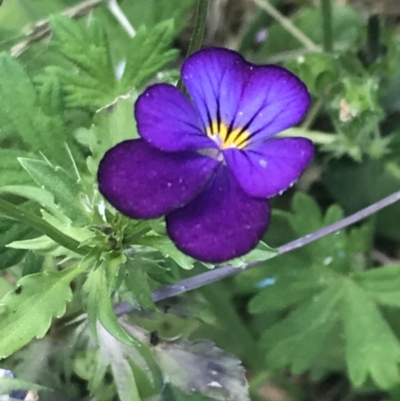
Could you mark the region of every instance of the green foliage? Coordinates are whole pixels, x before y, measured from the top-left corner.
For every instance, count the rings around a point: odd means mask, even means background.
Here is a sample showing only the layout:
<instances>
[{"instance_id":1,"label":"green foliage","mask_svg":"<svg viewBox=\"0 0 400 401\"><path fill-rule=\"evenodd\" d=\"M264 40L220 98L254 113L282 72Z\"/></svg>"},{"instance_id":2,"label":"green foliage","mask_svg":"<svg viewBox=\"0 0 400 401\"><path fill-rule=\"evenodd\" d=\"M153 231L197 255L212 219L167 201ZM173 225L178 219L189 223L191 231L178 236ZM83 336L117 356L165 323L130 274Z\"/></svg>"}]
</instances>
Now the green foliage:
<instances>
[{"instance_id":1,"label":"green foliage","mask_svg":"<svg viewBox=\"0 0 400 401\"><path fill-rule=\"evenodd\" d=\"M18 286L15 291L9 293L2 298L2 304L3 310L0 314L0 331L2 334L0 341L0 358L4 358L24 346L34 337L43 337L49 329L53 317L61 317L66 312L66 303L71 301L73 294L70 287L71 281L79 275L86 266L77 264L67 269L60 271L46 271L42 273L32 274L24 277L18 282Z\"/></svg>"},{"instance_id":2,"label":"green foliage","mask_svg":"<svg viewBox=\"0 0 400 401\"><path fill-rule=\"evenodd\" d=\"M333 39L337 46L351 47L358 39L362 31L364 24L363 20L360 14L350 7L346 6L337 6L333 8L332 24L333 22ZM270 28L269 36L269 40L266 41L260 50L260 54L271 54L289 50L293 50L301 48L301 42L280 25L276 24ZM322 30L315 28L320 26L321 18L319 7L304 9L293 18L293 23L312 40L318 44L322 44Z\"/></svg>"},{"instance_id":3,"label":"green foliage","mask_svg":"<svg viewBox=\"0 0 400 401\"><path fill-rule=\"evenodd\" d=\"M78 71L66 66L55 66L48 69L48 75L54 74L60 79L67 94L66 101L69 107L83 106L99 108L111 103L119 96L124 95L142 85L158 71L172 61L177 55L176 51L168 49L174 34L174 28L173 21L165 21L150 29L144 27L138 30L137 34L128 44L124 52L124 70L121 77L118 76L106 32L100 21L94 18L86 29L68 18L60 16L54 16L51 21L55 39L53 45L62 56L72 64ZM42 79L49 79L45 75Z\"/></svg>"},{"instance_id":4,"label":"green foliage","mask_svg":"<svg viewBox=\"0 0 400 401\"><path fill-rule=\"evenodd\" d=\"M56 204L75 225L80 226L88 223L88 219L78 202L82 192L82 188L80 184L80 177L73 177L60 167L55 167L45 161L21 158L19 160L24 169L28 172L38 185L54 197L53 205ZM47 205L50 203L46 200Z\"/></svg>"},{"instance_id":5,"label":"green foliage","mask_svg":"<svg viewBox=\"0 0 400 401\"><path fill-rule=\"evenodd\" d=\"M117 143L138 137L133 111L135 102L144 87L158 81L177 84L181 62L168 69L177 56L186 53L194 16L194 0L140 0L115 2L135 30L134 38L127 34L119 16L110 12L110 2L100 2L86 15L68 17L57 14L69 7L82 7L76 0L7 0L0 7L0 47L8 52L12 45L24 39L33 40L18 59L3 52L0 58L0 358L8 356L0 365L14 370L19 380L0 381L1 392L11 389L40 389L40 400L57 387L70 399L81 401L92 397L99 401L159 399L163 401L260 400L258 386L267 380L282 393L282 398L298 401L313 398L335 401L352 398L374 400L375 390L385 389L393 401L399 399L400 368L400 265L398 261L400 207L395 204L359 225L322 238L283 256L274 248L326 226L400 189L400 144L399 137L400 39L394 10L379 28L380 8L361 14L349 1L345 7L332 2L333 52L320 49L327 25L318 3L268 1L315 44L317 48L263 11L244 1L222 2L219 8L211 1L205 47L223 44L235 47L241 39L240 50L254 63L283 63L305 82L314 100L302 126L286 134L307 136L315 141L316 159L297 186L273 201L273 215L268 232L254 251L229 263L239 272L229 279L171 299L153 302L163 285L181 289L181 280L220 266L200 263L180 252L167 237L164 220L137 221L118 214L99 194L96 181L97 167L105 152ZM51 36L25 37L25 33L40 19L50 17ZM129 316L117 317L114 309L122 300L133 308ZM242 358L252 378L250 396L243 367L237 356ZM259 267L241 270L242 264L265 259ZM36 33L46 24L42 22L34 28ZM291 212L284 211L291 200ZM371 1L362 7L374 7Z\"/></svg>"},{"instance_id":6,"label":"green foliage","mask_svg":"<svg viewBox=\"0 0 400 401\"><path fill-rule=\"evenodd\" d=\"M5 139L16 136L27 150L37 153L41 152L54 162L64 166L65 158L65 144L69 143L73 149L75 149L62 121L60 116L51 114L49 110L43 110L41 106L41 101L30 78L22 65L14 58L3 53L0 57L0 97L2 101L0 105L0 118L2 122L2 131L1 138ZM62 96L59 90L56 95L59 99ZM56 89L53 87L53 96ZM11 157L11 152L8 157Z\"/></svg>"},{"instance_id":7,"label":"green foliage","mask_svg":"<svg viewBox=\"0 0 400 401\"><path fill-rule=\"evenodd\" d=\"M380 387L389 388L399 381L400 343L382 312L382 306L400 307L400 293L398 283L400 266L396 265L367 271L365 263L360 257L360 253L367 249L369 239L368 226L353 229L348 233L342 231L317 241L296 252L296 257L284 257L278 259L280 270L273 272L270 265L269 274L275 278L276 283L261 290L251 301L249 306L252 313L260 314L269 311L289 311L263 334L262 342L268 350L268 360L273 361L274 368L282 368L289 365L295 374L314 369L320 366L330 369L339 367L346 363L350 378L355 386L363 386L369 377ZM301 236L339 220L342 216L341 210L336 206L330 206L323 219L317 204L308 196L298 193L293 200L293 213L285 214L296 233ZM340 351L334 355L320 359L327 346Z\"/></svg>"}]
</instances>

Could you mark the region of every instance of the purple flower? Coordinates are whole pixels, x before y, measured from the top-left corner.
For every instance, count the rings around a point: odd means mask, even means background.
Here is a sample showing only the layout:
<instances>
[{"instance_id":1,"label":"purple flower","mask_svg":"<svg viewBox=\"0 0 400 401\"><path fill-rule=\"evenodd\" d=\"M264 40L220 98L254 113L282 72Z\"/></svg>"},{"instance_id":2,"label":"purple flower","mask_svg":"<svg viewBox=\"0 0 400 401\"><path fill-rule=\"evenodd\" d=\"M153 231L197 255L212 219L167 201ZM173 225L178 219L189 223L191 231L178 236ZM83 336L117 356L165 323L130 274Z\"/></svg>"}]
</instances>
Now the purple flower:
<instances>
[{"instance_id":1,"label":"purple flower","mask_svg":"<svg viewBox=\"0 0 400 401\"><path fill-rule=\"evenodd\" d=\"M168 235L181 251L203 261L218 263L243 255L253 249L266 231L270 217L269 198L281 193L296 181L313 157L313 143L305 138L270 138L276 134L298 123L304 116L309 106L310 98L305 85L289 71L277 66L259 66L247 62L237 52L215 48L196 52L184 62L181 73L183 81L190 96L190 100L174 86L167 84L156 84L146 89L136 102L135 113L140 139L124 141L109 150L101 161L98 173L99 189L106 199L123 214L136 219L152 219L165 215Z\"/></svg>"}]
</instances>

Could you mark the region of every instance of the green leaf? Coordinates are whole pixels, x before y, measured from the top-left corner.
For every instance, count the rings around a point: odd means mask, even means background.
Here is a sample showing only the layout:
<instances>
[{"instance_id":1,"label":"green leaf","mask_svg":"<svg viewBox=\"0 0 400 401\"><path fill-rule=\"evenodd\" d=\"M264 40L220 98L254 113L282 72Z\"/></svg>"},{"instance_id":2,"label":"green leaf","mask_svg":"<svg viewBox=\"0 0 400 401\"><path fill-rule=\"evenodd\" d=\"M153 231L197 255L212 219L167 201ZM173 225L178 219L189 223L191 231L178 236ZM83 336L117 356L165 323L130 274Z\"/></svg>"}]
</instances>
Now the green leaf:
<instances>
[{"instance_id":1,"label":"green leaf","mask_svg":"<svg viewBox=\"0 0 400 401\"><path fill-rule=\"evenodd\" d=\"M132 40L127 55L125 71L120 82L122 93L125 93L133 88L136 88L142 85L158 71L176 58L178 54L178 50L167 50L173 40L175 32L173 19L161 23L150 29L142 27L138 30L136 35Z\"/></svg>"},{"instance_id":2,"label":"green leaf","mask_svg":"<svg viewBox=\"0 0 400 401\"><path fill-rule=\"evenodd\" d=\"M90 130L85 129L81 129L80 134L88 138L89 142L89 146L92 154L87 161L89 169L93 175L97 174L98 164L106 151L124 140L133 139L138 137L135 121L133 117L133 105L137 97L136 92L131 94L119 97L110 105L98 111L94 118L94 122Z\"/></svg>"},{"instance_id":3,"label":"green leaf","mask_svg":"<svg viewBox=\"0 0 400 401\"><path fill-rule=\"evenodd\" d=\"M8 244L16 240L21 240L25 239L30 238L34 235L34 230L30 227L25 224L20 223L15 221L8 218L0 218L0 233L1 231L0 240L0 270L8 268L18 263L24 256L26 252L24 251L8 248L6 248L7 244ZM22 206L25 208L27 206Z\"/></svg>"},{"instance_id":4,"label":"green leaf","mask_svg":"<svg viewBox=\"0 0 400 401\"><path fill-rule=\"evenodd\" d=\"M297 192L294 197L292 202L292 206L293 214L289 216L290 222L297 234L301 236L308 234L317 230L321 228L322 222L322 214L320 209L317 203L313 198L306 194L301 192Z\"/></svg>"},{"instance_id":5,"label":"green leaf","mask_svg":"<svg viewBox=\"0 0 400 401\"><path fill-rule=\"evenodd\" d=\"M146 263L144 266L139 262L141 262L140 258L135 258L133 259L128 259L125 264L126 272L125 282L127 287L131 293L137 300L139 304L144 310L151 311L155 311L156 307L152 299L151 293L152 291L149 283L149 279L148 275L146 271Z\"/></svg>"},{"instance_id":6,"label":"green leaf","mask_svg":"<svg viewBox=\"0 0 400 401\"><path fill-rule=\"evenodd\" d=\"M145 370L147 366L141 358L139 361L140 355L135 348L129 347L120 342L114 337L99 323L97 325L97 338L99 339L100 349L99 359L100 364L106 366L110 365L119 397L120 401L141 401L133 372L128 358L130 357L142 366L142 369Z\"/></svg>"},{"instance_id":7,"label":"green leaf","mask_svg":"<svg viewBox=\"0 0 400 401\"><path fill-rule=\"evenodd\" d=\"M295 306L306 300L310 299L313 295L324 289L331 281L336 279L338 276L329 270L314 266L310 268L301 270L296 270L287 267L283 267L284 270L279 275L276 282L272 285L262 289L255 295L249 304L249 308L250 312L256 314L268 311L281 310L291 306Z\"/></svg>"},{"instance_id":8,"label":"green leaf","mask_svg":"<svg viewBox=\"0 0 400 401\"><path fill-rule=\"evenodd\" d=\"M354 280L366 291L368 292L369 296L373 298L375 302L385 305L391 306L400 307L400 265L396 264L368 270L359 273L354 276Z\"/></svg>"},{"instance_id":9,"label":"green leaf","mask_svg":"<svg viewBox=\"0 0 400 401\"><path fill-rule=\"evenodd\" d=\"M189 270L193 268L195 260L179 251L168 237L164 236L146 236L138 239L137 242L139 244L148 246L158 250L167 257L169 257L177 263L181 267L186 270Z\"/></svg>"},{"instance_id":10,"label":"green leaf","mask_svg":"<svg viewBox=\"0 0 400 401\"><path fill-rule=\"evenodd\" d=\"M45 207L49 210L53 212L57 213L57 207L54 202L54 198L51 193L43 189L34 186L26 185L11 185L0 187L0 194L5 193L14 195L31 200Z\"/></svg>"},{"instance_id":11,"label":"green leaf","mask_svg":"<svg viewBox=\"0 0 400 401\"><path fill-rule=\"evenodd\" d=\"M42 152L54 161L61 165L66 161L64 148L64 144L70 141L66 131L60 123L59 117L46 115L41 108L35 89L23 66L19 61L7 54L1 54L0 59L0 119L2 122L2 137L18 136L29 150L33 152Z\"/></svg>"},{"instance_id":12,"label":"green leaf","mask_svg":"<svg viewBox=\"0 0 400 401\"><path fill-rule=\"evenodd\" d=\"M104 28L97 19L93 18L90 24L86 29L77 22L67 17L60 15L56 15L51 18L51 26L54 36L53 46L73 65L79 69L78 74L72 71L63 67L52 67L48 69L50 74L53 73L58 76L67 92L66 102L71 106L102 106L110 102L118 95L116 91L116 79L113 67L107 35Z\"/></svg>"},{"instance_id":13,"label":"green leaf","mask_svg":"<svg viewBox=\"0 0 400 401\"><path fill-rule=\"evenodd\" d=\"M315 360L323 351L324 343L335 326L340 316L339 312L341 303L341 298L344 291L344 286L342 281L337 281L323 291L315 295L307 301L302 303L287 317L267 330L262 337L262 342L269 350L267 358L276 366L280 368L290 365L293 373L298 374L312 367Z\"/></svg>"},{"instance_id":14,"label":"green leaf","mask_svg":"<svg viewBox=\"0 0 400 401\"><path fill-rule=\"evenodd\" d=\"M31 274L38 273L42 270L44 259L43 257L36 255L32 252L28 252L25 257L23 263L23 269L22 276L30 275Z\"/></svg>"},{"instance_id":15,"label":"green leaf","mask_svg":"<svg viewBox=\"0 0 400 401\"><path fill-rule=\"evenodd\" d=\"M364 384L369 374L376 384L381 388L389 389L399 382L400 378L399 370L400 354L400 344L390 327L368 294L363 289L353 282L349 281L346 284L343 308L346 343L347 362L350 379L355 386L360 386Z\"/></svg>"},{"instance_id":16,"label":"green leaf","mask_svg":"<svg viewBox=\"0 0 400 401\"><path fill-rule=\"evenodd\" d=\"M110 334L123 344L138 347L142 346L138 341L127 333L121 326L114 312L112 302L108 288L104 266L100 266L100 267L90 272L84 288L88 295L88 309L89 321L93 333L96 333L96 326L98 320Z\"/></svg>"},{"instance_id":17,"label":"green leaf","mask_svg":"<svg viewBox=\"0 0 400 401\"><path fill-rule=\"evenodd\" d=\"M73 69L66 66L48 68L48 74L54 74L60 79L67 94L66 101L68 106L72 107L79 106L99 108L111 103L119 96L124 95L143 84L177 56L177 51L168 49L175 35L173 21L165 21L149 29L143 27L138 30L136 36L129 41L123 41L126 47L123 51L126 63L122 78L119 80L113 66L113 62L108 38L102 23L93 17L89 26L85 28L77 22L62 16L52 17L51 23L55 39L53 45L65 58L77 68Z\"/></svg>"},{"instance_id":18,"label":"green leaf","mask_svg":"<svg viewBox=\"0 0 400 401\"><path fill-rule=\"evenodd\" d=\"M61 271L47 271L40 273L28 275L19 280L17 290L6 295L1 300L1 305L4 309L0 316L0 359L8 356L25 345L35 337L40 338L44 336L49 328L53 317L60 317L66 312L66 303L72 299L72 292L70 288L70 282L80 274L87 266L79 263L69 268Z\"/></svg>"},{"instance_id":19,"label":"green leaf","mask_svg":"<svg viewBox=\"0 0 400 401\"><path fill-rule=\"evenodd\" d=\"M25 157L32 156L31 154L25 151L12 149L0 148L0 158L1 162L0 173L0 186L17 185L26 184L31 182L30 178L23 169L18 161L18 157Z\"/></svg>"},{"instance_id":20,"label":"green leaf","mask_svg":"<svg viewBox=\"0 0 400 401\"><path fill-rule=\"evenodd\" d=\"M60 167L54 167L46 162L33 159L20 158L19 160L24 169L27 171L40 187L44 189L54 196L54 201L65 213L75 225L84 225L88 223L88 218L84 212L79 202L82 190L80 183L77 178L74 178L68 174L65 170Z\"/></svg>"}]
</instances>

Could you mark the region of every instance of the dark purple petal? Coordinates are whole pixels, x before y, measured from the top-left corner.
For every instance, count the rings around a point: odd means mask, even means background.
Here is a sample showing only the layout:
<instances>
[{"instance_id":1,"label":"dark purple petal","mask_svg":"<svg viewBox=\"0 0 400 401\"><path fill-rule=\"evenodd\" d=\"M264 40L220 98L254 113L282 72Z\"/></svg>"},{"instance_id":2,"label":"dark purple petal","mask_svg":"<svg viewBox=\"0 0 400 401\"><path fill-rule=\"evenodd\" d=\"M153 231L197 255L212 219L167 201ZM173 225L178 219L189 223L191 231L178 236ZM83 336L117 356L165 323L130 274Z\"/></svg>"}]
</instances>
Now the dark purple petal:
<instances>
[{"instance_id":1,"label":"dark purple petal","mask_svg":"<svg viewBox=\"0 0 400 401\"><path fill-rule=\"evenodd\" d=\"M270 208L267 200L249 197L239 186L226 166L221 165L217 170L209 186L192 201L183 208L175 210L166 216L167 228L168 233L172 240L181 251L199 260L214 263L220 263L244 255L253 249L264 234L269 222Z\"/></svg>"},{"instance_id":2,"label":"dark purple petal","mask_svg":"<svg viewBox=\"0 0 400 401\"><path fill-rule=\"evenodd\" d=\"M262 141L298 123L306 114L310 101L310 97L306 87L294 74L279 66L259 66L247 62L238 53L225 49L212 48L193 53L185 62L182 68L182 77L185 85L195 105L199 109L203 124L208 125L219 116L225 125L234 129L243 129L253 136L252 142Z\"/></svg>"},{"instance_id":3,"label":"dark purple petal","mask_svg":"<svg viewBox=\"0 0 400 401\"><path fill-rule=\"evenodd\" d=\"M237 149L229 149L224 152L224 156L228 165L239 184L248 195L256 197L271 197L276 195L287 189L297 180L308 165L312 160L314 151L312 142L305 138L283 138L271 139L254 149L247 149L242 151Z\"/></svg>"},{"instance_id":4,"label":"dark purple petal","mask_svg":"<svg viewBox=\"0 0 400 401\"><path fill-rule=\"evenodd\" d=\"M203 188L211 176L213 171L218 164L217 160L190 151L171 153L162 152L152 147L141 139L124 141L110 149L101 160L98 173L99 190L108 201L120 212L132 218L142 219L159 217L175 208L183 206L196 196Z\"/></svg>"},{"instance_id":5,"label":"dark purple petal","mask_svg":"<svg viewBox=\"0 0 400 401\"><path fill-rule=\"evenodd\" d=\"M167 84L156 84L146 89L139 97L135 105L135 116L139 134L145 141L163 151L172 152L186 150L191 150L208 147L216 147L215 143L209 138L202 129L202 125L198 113L186 97L174 86Z\"/></svg>"}]
</instances>

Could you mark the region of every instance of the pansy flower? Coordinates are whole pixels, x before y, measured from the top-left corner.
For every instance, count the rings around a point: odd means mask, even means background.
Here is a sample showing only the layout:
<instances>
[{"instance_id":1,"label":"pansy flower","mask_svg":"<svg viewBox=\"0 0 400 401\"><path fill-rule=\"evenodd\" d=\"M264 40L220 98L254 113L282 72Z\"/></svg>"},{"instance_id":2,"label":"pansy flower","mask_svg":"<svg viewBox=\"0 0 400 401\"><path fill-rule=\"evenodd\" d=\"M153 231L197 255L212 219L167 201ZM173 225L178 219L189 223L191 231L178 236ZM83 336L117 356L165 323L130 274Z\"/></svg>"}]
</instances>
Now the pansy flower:
<instances>
[{"instance_id":1,"label":"pansy flower","mask_svg":"<svg viewBox=\"0 0 400 401\"><path fill-rule=\"evenodd\" d=\"M138 99L135 106L135 115L140 139L128 140L118 144L106 153L99 166L98 179L100 192L121 213L135 219L152 219L164 216L168 235L181 251L201 261L220 263L245 254L254 248L267 229L270 218L269 198L281 193L293 184L312 160L314 147L309 139L297 137L271 138L276 134L298 123L306 113L311 99L305 86L295 75L283 68L271 65L261 66L249 63L238 53L225 49L213 48L195 52L182 65L181 76L189 97L174 86L162 83L149 86Z\"/></svg>"}]
</instances>

